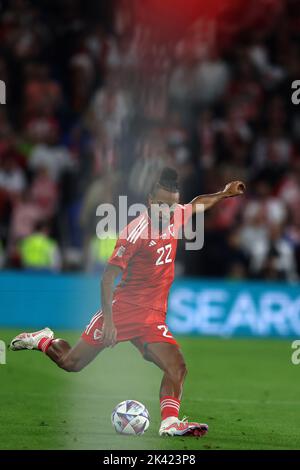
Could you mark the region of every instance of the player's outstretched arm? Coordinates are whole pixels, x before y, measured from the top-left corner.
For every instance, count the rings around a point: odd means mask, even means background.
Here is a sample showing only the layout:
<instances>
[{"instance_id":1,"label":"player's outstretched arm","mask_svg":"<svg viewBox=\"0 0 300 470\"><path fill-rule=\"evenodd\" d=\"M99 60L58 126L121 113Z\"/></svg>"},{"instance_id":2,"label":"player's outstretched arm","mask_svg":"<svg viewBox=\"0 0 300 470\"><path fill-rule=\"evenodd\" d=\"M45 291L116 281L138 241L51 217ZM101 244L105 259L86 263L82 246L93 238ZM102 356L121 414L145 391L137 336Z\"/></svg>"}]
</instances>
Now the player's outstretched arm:
<instances>
[{"instance_id":1,"label":"player's outstretched arm","mask_svg":"<svg viewBox=\"0 0 300 470\"><path fill-rule=\"evenodd\" d=\"M117 333L113 320L112 313L112 303L114 287L116 279L122 271L120 267L110 264L108 263L103 275L101 285L101 289L102 307L104 322L103 324L102 339L104 346L115 346Z\"/></svg>"},{"instance_id":2,"label":"player's outstretched arm","mask_svg":"<svg viewBox=\"0 0 300 470\"><path fill-rule=\"evenodd\" d=\"M194 198L190 203L192 206L192 213L204 211L214 206L218 202L225 198L237 196L242 195L245 191L246 187L244 183L240 181L235 181L228 183L222 191L213 194L205 195L200 195Z\"/></svg>"}]
</instances>

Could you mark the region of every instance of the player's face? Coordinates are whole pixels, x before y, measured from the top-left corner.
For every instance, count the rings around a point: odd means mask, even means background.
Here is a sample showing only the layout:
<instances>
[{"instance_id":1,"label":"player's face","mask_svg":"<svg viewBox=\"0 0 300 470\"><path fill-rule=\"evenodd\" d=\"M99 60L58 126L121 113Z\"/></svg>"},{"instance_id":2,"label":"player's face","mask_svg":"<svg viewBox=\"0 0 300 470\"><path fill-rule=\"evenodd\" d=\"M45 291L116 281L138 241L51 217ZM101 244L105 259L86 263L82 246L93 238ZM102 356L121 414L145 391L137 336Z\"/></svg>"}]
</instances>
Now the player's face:
<instances>
[{"instance_id":1,"label":"player's face","mask_svg":"<svg viewBox=\"0 0 300 470\"><path fill-rule=\"evenodd\" d=\"M159 188L151 198L149 198L149 202L151 211L151 215L156 219L154 220L159 220L163 226L168 224L173 211L174 211L176 206L179 202L179 196L180 198L179 192L172 192Z\"/></svg>"}]
</instances>

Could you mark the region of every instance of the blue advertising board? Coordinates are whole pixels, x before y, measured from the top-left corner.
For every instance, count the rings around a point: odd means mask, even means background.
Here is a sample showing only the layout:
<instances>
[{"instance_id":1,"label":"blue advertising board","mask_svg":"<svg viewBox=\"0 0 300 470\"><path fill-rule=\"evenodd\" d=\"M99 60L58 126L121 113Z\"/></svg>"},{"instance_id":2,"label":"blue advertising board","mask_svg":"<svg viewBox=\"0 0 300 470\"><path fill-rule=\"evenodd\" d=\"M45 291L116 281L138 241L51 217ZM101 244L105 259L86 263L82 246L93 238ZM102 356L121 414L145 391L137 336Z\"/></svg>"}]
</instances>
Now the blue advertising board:
<instances>
[{"instance_id":1,"label":"blue advertising board","mask_svg":"<svg viewBox=\"0 0 300 470\"><path fill-rule=\"evenodd\" d=\"M100 277L77 275L62 275L43 273L21 272L0 272L0 326L9 327L40 328L46 326L53 328L70 329L83 329L97 310L100 304Z\"/></svg>"},{"instance_id":2,"label":"blue advertising board","mask_svg":"<svg viewBox=\"0 0 300 470\"><path fill-rule=\"evenodd\" d=\"M300 336L300 290L298 284L292 285L277 283L214 281L182 278L175 280L170 294L167 320L170 330L176 334L225 336L288 337ZM58 275L8 272L2 271L0 275L0 327L37 328L45 326L63 329L83 329L100 305L100 276L72 275Z\"/></svg>"},{"instance_id":3,"label":"blue advertising board","mask_svg":"<svg viewBox=\"0 0 300 470\"><path fill-rule=\"evenodd\" d=\"M207 281L186 279L175 281L169 301L168 325L173 333L224 336L273 336L290 337L300 335L300 292L299 285L289 285L281 283L221 281Z\"/></svg>"}]
</instances>

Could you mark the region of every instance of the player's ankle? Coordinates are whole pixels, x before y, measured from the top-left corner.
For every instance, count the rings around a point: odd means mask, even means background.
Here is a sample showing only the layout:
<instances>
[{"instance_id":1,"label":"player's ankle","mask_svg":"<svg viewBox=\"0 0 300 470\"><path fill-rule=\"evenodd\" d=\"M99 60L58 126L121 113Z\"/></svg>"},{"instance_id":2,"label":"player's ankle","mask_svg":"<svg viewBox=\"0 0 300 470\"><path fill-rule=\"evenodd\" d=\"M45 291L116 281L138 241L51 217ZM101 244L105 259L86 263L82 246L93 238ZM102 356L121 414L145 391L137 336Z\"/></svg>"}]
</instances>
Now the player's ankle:
<instances>
[{"instance_id":1,"label":"player's ankle","mask_svg":"<svg viewBox=\"0 0 300 470\"><path fill-rule=\"evenodd\" d=\"M38 350L43 351L41 352L47 353L48 348L49 348L54 340L52 338L44 337L43 339L42 337L38 344Z\"/></svg>"},{"instance_id":2,"label":"player's ankle","mask_svg":"<svg viewBox=\"0 0 300 470\"><path fill-rule=\"evenodd\" d=\"M166 418L161 420L161 425L163 425L167 423L173 422L178 420L178 416L169 416Z\"/></svg>"},{"instance_id":3,"label":"player's ankle","mask_svg":"<svg viewBox=\"0 0 300 470\"><path fill-rule=\"evenodd\" d=\"M164 396L160 398L161 414L162 422L166 419L171 417L178 418L180 405L180 400L174 397L170 396Z\"/></svg>"}]
</instances>

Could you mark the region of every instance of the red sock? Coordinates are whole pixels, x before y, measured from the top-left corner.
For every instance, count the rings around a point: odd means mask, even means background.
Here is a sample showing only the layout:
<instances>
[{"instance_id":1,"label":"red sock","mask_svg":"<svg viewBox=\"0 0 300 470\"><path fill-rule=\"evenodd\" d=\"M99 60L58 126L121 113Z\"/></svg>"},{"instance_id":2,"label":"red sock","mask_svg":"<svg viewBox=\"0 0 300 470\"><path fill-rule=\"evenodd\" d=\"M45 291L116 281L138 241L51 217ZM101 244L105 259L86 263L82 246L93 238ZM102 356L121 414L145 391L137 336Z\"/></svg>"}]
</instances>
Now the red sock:
<instances>
[{"instance_id":1,"label":"red sock","mask_svg":"<svg viewBox=\"0 0 300 470\"><path fill-rule=\"evenodd\" d=\"M174 397L168 396L164 396L160 398L161 414L162 420L163 420L171 416L178 417L180 405L180 400Z\"/></svg>"},{"instance_id":2,"label":"red sock","mask_svg":"<svg viewBox=\"0 0 300 470\"><path fill-rule=\"evenodd\" d=\"M53 339L45 337L41 339L38 344L38 349L45 353L46 353L51 344L52 344L53 340Z\"/></svg>"}]
</instances>

